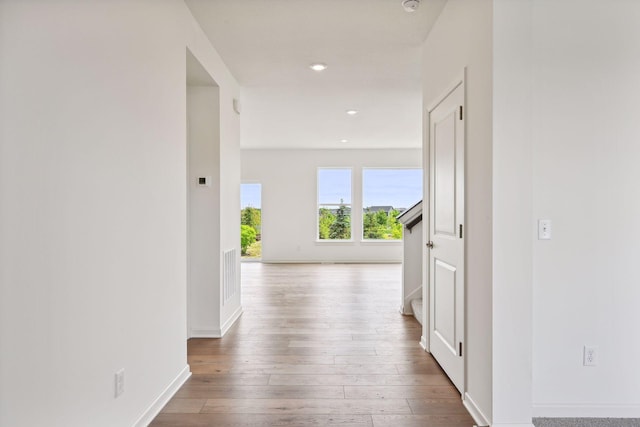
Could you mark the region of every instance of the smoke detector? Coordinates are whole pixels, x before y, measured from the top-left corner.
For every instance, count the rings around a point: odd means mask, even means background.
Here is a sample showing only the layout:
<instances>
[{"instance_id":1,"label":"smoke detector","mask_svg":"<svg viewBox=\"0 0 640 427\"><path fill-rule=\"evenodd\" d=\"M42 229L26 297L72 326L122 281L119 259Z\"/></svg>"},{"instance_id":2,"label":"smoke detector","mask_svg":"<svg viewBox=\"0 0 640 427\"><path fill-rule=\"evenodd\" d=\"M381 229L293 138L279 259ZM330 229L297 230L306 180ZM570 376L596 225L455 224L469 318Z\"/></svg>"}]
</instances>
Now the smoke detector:
<instances>
[{"instance_id":1,"label":"smoke detector","mask_svg":"<svg viewBox=\"0 0 640 427\"><path fill-rule=\"evenodd\" d=\"M419 0L402 0L402 5L405 11L410 13L414 12L418 9L420 2Z\"/></svg>"}]
</instances>

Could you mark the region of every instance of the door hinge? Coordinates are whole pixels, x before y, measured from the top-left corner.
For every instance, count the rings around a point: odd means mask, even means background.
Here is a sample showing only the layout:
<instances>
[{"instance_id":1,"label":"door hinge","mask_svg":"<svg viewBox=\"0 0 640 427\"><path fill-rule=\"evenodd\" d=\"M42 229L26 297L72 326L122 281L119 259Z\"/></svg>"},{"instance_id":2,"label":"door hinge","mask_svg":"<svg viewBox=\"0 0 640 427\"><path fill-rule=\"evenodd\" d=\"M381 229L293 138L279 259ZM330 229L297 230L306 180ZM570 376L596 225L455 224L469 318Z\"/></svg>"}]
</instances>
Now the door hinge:
<instances>
[{"instance_id":1,"label":"door hinge","mask_svg":"<svg viewBox=\"0 0 640 427\"><path fill-rule=\"evenodd\" d=\"M463 106L459 106L459 119L462 120L463 120Z\"/></svg>"},{"instance_id":2,"label":"door hinge","mask_svg":"<svg viewBox=\"0 0 640 427\"><path fill-rule=\"evenodd\" d=\"M459 356L462 357L463 353L463 346L462 342L459 342Z\"/></svg>"},{"instance_id":3,"label":"door hinge","mask_svg":"<svg viewBox=\"0 0 640 427\"><path fill-rule=\"evenodd\" d=\"M459 226L459 238L463 238L463 226L461 223Z\"/></svg>"}]
</instances>

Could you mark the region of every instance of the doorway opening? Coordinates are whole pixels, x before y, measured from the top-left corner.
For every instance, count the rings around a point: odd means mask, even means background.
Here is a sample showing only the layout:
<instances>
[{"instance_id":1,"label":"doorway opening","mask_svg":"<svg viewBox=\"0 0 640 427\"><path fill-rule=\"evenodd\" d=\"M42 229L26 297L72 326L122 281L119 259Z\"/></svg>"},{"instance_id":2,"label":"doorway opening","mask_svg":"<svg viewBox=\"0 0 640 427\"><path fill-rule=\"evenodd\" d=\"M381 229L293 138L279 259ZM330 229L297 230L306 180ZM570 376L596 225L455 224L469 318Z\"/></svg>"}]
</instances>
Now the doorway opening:
<instances>
[{"instance_id":1,"label":"doorway opening","mask_svg":"<svg viewBox=\"0 0 640 427\"><path fill-rule=\"evenodd\" d=\"M220 290L221 263L220 257L220 171L220 90L218 85L194 55L187 48L186 55L186 187L187 251L187 338L219 336L221 311Z\"/></svg>"},{"instance_id":2,"label":"doorway opening","mask_svg":"<svg viewBox=\"0 0 640 427\"><path fill-rule=\"evenodd\" d=\"M241 219L241 261L261 261L262 257L262 219L261 196L261 183L243 183L240 190L241 198L241 211L240 215Z\"/></svg>"}]
</instances>

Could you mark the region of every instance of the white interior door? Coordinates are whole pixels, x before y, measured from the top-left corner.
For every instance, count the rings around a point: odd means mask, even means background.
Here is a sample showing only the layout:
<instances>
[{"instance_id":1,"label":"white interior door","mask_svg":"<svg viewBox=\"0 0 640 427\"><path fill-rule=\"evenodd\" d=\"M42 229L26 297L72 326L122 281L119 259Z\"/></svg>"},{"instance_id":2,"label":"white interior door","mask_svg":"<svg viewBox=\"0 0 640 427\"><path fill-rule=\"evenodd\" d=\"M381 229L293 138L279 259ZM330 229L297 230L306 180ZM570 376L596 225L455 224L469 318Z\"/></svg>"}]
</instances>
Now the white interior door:
<instances>
[{"instance_id":1,"label":"white interior door","mask_svg":"<svg viewBox=\"0 0 640 427\"><path fill-rule=\"evenodd\" d=\"M465 328L464 315L464 233L464 117L464 82L461 83L429 112L429 164L430 168L429 199L429 239L428 245L429 279L429 341L430 351L462 394L464 386L464 370L463 345Z\"/></svg>"}]
</instances>

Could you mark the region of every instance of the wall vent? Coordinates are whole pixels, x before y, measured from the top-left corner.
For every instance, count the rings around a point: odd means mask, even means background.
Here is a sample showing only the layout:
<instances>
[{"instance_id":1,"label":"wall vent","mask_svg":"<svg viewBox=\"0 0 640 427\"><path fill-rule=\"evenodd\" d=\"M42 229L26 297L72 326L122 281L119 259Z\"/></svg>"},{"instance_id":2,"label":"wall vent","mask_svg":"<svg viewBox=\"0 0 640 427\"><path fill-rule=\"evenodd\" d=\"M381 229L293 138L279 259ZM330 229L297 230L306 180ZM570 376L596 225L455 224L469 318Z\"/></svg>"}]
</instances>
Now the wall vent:
<instances>
[{"instance_id":1,"label":"wall vent","mask_svg":"<svg viewBox=\"0 0 640 427\"><path fill-rule=\"evenodd\" d=\"M238 288L237 256L237 249L231 249L223 253L223 305L227 303L236 293Z\"/></svg>"}]
</instances>

